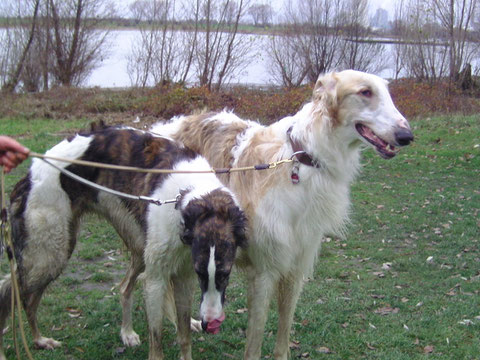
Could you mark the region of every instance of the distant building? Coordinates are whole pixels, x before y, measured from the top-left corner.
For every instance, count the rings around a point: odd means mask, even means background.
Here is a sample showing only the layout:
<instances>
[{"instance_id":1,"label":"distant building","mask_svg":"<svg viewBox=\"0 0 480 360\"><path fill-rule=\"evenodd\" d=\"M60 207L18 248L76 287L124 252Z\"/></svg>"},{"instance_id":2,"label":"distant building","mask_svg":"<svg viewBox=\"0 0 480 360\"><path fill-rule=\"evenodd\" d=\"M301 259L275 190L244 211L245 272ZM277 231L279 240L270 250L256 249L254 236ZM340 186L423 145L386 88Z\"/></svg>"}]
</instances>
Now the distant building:
<instances>
[{"instance_id":1,"label":"distant building","mask_svg":"<svg viewBox=\"0 0 480 360\"><path fill-rule=\"evenodd\" d=\"M388 11L382 8L378 8L376 11L375 15L371 18L370 25L372 28L383 29L388 29L390 25L389 24L389 15Z\"/></svg>"}]
</instances>

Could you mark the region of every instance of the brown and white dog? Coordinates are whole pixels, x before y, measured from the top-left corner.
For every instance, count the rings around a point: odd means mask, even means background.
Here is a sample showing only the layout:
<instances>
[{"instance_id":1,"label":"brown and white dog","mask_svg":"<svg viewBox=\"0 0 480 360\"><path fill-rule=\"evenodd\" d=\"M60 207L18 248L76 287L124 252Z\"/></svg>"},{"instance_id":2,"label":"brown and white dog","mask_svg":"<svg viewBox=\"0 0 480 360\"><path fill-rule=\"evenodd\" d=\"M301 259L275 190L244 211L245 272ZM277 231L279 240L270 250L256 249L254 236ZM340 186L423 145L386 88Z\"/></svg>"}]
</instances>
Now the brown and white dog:
<instances>
[{"instance_id":1,"label":"brown and white dog","mask_svg":"<svg viewBox=\"0 0 480 360\"><path fill-rule=\"evenodd\" d=\"M195 271L198 276L202 293L200 314L204 329L211 333L217 333L224 318L223 306L225 291L238 246L246 246L245 218L232 193L221 184L214 174L148 174L100 169L53 161L57 165L96 183L121 192L155 197L162 200L173 199L180 194L176 206L169 204L161 206L117 197L76 182L40 160L35 159L27 176L16 185L11 196L11 223L21 295L36 347L53 348L61 345L57 341L41 336L37 325L36 312L42 295L48 284L57 278L65 267L75 247L77 231L82 215L88 212L98 213L112 224L131 253L131 262L126 275L120 286L123 315L121 335L124 344L132 346L140 343L138 336L133 330L131 321L132 291L137 277L145 268L145 291L150 333L150 359L163 359L160 339L163 314L175 322L175 307L170 299L175 299L179 339L184 360L191 359L190 318ZM121 165L155 169L206 170L211 167L203 157L167 138L154 136L138 130L107 127L103 125L63 141L48 151L47 155ZM11 279L7 275L0 283L0 329L4 328L10 309ZM0 331L0 359L5 359L1 344L3 332Z\"/></svg>"},{"instance_id":2,"label":"brown and white dog","mask_svg":"<svg viewBox=\"0 0 480 360\"><path fill-rule=\"evenodd\" d=\"M408 123L394 106L387 87L387 82L377 76L350 70L321 76L315 85L312 101L303 106L298 113L266 127L254 122L242 120L232 113L223 112L179 117L166 124L159 124L151 128L153 132L172 137L206 157L214 167L242 166L267 163L290 157L297 152L295 164L278 166L275 170L250 173L233 173L222 179L236 195L249 220L249 245L244 264L248 270L248 321L245 360L260 359L264 328L272 295L277 292L279 320L274 357L279 360L286 360L289 352L289 336L295 308L305 277L310 275L324 234L344 234L349 208L350 185L359 169L362 144L370 145L385 159L394 157L398 147L407 145L414 139Z\"/></svg>"}]
</instances>

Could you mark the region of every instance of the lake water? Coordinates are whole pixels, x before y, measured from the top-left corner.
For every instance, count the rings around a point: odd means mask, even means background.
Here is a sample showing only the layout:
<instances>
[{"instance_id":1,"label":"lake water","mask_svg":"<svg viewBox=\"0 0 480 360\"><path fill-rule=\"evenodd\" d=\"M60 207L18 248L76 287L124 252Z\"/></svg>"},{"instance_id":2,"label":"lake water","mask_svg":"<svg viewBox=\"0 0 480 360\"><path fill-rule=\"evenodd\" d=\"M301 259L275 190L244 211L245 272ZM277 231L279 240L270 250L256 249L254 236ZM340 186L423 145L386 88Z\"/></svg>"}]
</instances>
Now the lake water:
<instances>
[{"instance_id":1,"label":"lake water","mask_svg":"<svg viewBox=\"0 0 480 360\"><path fill-rule=\"evenodd\" d=\"M113 31L111 39L112 45L108 56L101 61L100 66L96 68L85 82L84 86L89 87L99 86L100 87L128 87L132 85L127 69L128 57L131 53L132 45L135 41L139 41L140 37L139 31L133 30L123 30L119 31ZM261 46L269 39L265 36L255 36L253 54L253 59L241 73L237 74L235 78L229 83L234 84L236 83L258 85L267 85L272 83L268 70L268 62L265 53L265 46ZM251 35L240 35L249 37Z\"/></svg>"},{"instance_id":2,"label":"lake water","mask_svg":"<svg viewBox=\"0 0 480 360\"><path fill-rule=\"evenodd\" d=\"M101 62L99 67L95 69L87 80L84 86L89 87L99 86L100 87L128 87L132 85L127 70L128 57L131 51L132 45L135 41L139 41L140 35L138 31L134 30L123 30L119 31L114 31L111 38L112 44L109 55ZM245 84L260 86L275 85L269 73L269 61L266 52L266 45L269 40L267 35L240 35L254 38L253 57L244 70L233 79L230 84ZM386 69L376 75L386 78L394 77L393 64L387 64ZM393 45L385 45L387 55L392 51Z\"/></svg>"}]
</instances>

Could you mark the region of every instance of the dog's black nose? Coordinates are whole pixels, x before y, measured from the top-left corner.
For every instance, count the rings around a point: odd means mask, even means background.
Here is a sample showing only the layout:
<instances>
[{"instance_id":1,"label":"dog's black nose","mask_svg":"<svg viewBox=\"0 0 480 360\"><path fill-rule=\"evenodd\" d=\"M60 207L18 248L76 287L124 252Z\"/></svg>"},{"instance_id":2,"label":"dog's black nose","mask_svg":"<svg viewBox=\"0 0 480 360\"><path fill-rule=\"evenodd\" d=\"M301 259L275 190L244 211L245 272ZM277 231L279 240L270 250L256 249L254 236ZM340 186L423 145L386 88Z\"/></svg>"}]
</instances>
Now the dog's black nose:
<instances>
[{"instance_id":1,"label":"dog's black nose","mask_svg":"<svg viewBox=\"0 0 480 360\"><path fill-rule=\"evenodd\" d=\"M209 323L204 320L202 320L201 325L204 332L206 332L208 324Z\"/></svg>"},{"instance_id":2,"label":"dog's black nose","mask_svg":"<svg viewBox=\"0 0 480 360\"><path fill-rule=\"evenodd\" d=\"M403 128L398 130L395 133L395 137L396 143L400 146L405 146L410 144L414 139L412 132L408 129Z\"/></svg>"}]
</instances>

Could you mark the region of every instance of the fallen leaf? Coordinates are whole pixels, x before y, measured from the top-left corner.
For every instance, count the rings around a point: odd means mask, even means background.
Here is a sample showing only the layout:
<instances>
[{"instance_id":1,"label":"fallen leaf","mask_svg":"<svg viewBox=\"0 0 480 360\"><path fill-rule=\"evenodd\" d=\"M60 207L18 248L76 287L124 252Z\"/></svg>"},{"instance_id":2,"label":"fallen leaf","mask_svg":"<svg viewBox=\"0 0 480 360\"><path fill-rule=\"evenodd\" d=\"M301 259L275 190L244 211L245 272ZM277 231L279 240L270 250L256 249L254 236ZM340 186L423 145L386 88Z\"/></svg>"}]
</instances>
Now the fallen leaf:
<instances>
[{"instance_id":1,"label":"fallen leaf","mask_svg":"<svg viewBox=\"0 0 480 360\"><path fill-rule=\"evenodd\" d=\"M300 347L300 342L295 340L292 340L289 345L289 348L292 349L299 349Z\"/></svg>"},{"instance_id":2,"label":"fallen leaf","mask_svg":"<svg viewBox=\"0 0 480 360\"><path fill-rule=\"evenodd\" d=\"M236 313L239 314L243 314L247 312L249 310L246 308L239 308L241 309L237 309Z\"/></svg>"},{"instance_id":3,"label":"fallen leaf","mask_svg":"<svg viewBox=\"0 0 480 360\"><path fill-rule=\"evenodd\" d=\"M424 354L433 353L434 351L434 346L428 345L430 346L425 346L423 350Z\"/></svg>"},{"instance_id":4,"label":"fallen leaf","mask_svg":"<svg viewBox=\"0 0 480 360\"><path fill-rule=\"evenodd\" d=\"M115 349L115 353L118 354L122 354L126 351L126 347L118 347Z\"/></svg>"},{"instance_id":5,"label":"fallen leaf","mask_svg":"<svg viewBox=\"0 0 480 360\"><path fill-rule=\"evenodd\" d=\"M383 315L395 314L399 312L399 308L393 308L389 306L384 306L386 307L382 307L375 310L374 313L378 314Z\"/></svg>"},{"instance_id":6,"label":"fallen leaf","mask_svg":"<svg viewBox=\"0 0 480 360\"><path fill-rule=\"evenodd\" d=\"M370 350L376 350L376 348L368 343L367 344L367 348Z\"/></svg>"},{"instance_id":7,"label":"fallen leaf","mask_svg":"<svg viewBox=\"0 0 480 360\"><path fill-rule=\"evenodd\" d=\"M316 348L316 351L320 353L326 354L330 354L333 352L327 347L321 346L323 347L320 347Z\"/></svg>"},{"instance_id":8,"label":"fallen leaf","mask_svg":"<svg viewBox=\"0 0 480 360\"><path fill-rule=\"evenodd\" d=\"M392 263L386 262L388 263L383 263L382 268L384 270L390 270L392 266Z\"/></svg>"},{"instance_id":9,"label":"fallen leaf","mask_svg":"<svg viewBox=\"0 0 480 360\"><path fill-rule=\"evenodd\" d=\"M67 311L69 316L72 318L77 318L81 316L81 310L73 308L67 307L65 310Z\"/></svg>"},{"instance_id":10,"label":"fallen leaf","mask_svg":"<svg viewBox=\"0 0 480 360\"><path fill-rule=\"evenodd\" d=\"M302 353L301 357L304 358L308 358L310 354L307 352L303 353Z\"/></svg>"},{"instance_id":11,"label":"fallen leaf","mask_svg":"<svg viewBox=\"0 0 480 360\"><path fill-rule=\"evenodd\" d=\"M305 319L301 322L302 326L307 326L309 324L309 320Z\"/></svg>"}]
</instances>

